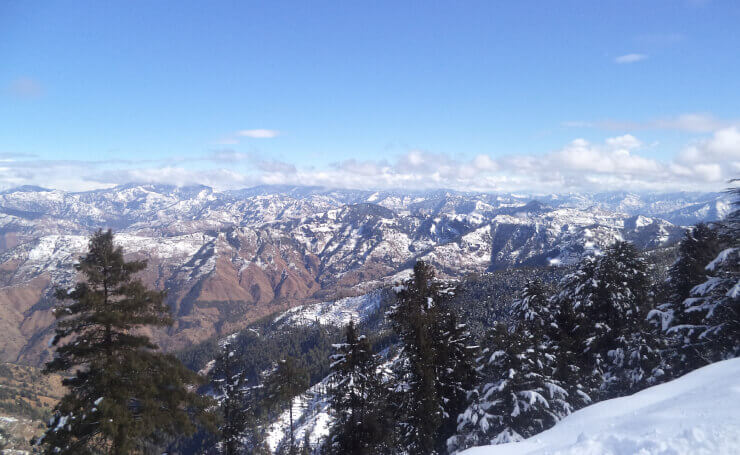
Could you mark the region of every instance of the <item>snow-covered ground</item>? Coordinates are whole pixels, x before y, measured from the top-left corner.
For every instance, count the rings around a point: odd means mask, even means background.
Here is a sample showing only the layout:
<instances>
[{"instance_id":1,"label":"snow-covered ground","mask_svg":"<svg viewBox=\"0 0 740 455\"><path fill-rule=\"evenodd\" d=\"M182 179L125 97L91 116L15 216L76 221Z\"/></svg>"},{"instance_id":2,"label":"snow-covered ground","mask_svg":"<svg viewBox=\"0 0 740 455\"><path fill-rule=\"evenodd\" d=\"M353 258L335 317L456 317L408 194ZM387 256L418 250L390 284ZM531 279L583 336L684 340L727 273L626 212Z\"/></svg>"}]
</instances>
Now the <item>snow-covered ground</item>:
<instances>
[{"instance_id":1,"label":"snow-covered ground","mask_svg":"<svg viewBox=\"0 0 740 455\"><path fill-rule=\"evenodd\" d=\"M316 323L345 327L351 320L357 323L361 322L378 307L382 298L380 289L367 294L354 297L349 297L334 301L323 302L315 304L297 306L283 313L276 318L275 323L280 322L291 325L308 325Z\"/></svg>"},{"instance_id":2,"label":"snow-covered ground","mask_svg":"<svg viewBox=\"0 0 740 455\"><path fill-rule=\"evenodd\" d=\"M328 435L332 420L329 414L329 404L325 396L328 385L328 378L312 387L292 401L294 425L294 437L295 443L300 444L304 442L307 436L312 447L319 447ZM272 451L276 451L281 444L285 444L289 439L290 428L289 423L289 410L285 409L280 415L277 420L268 426L265 441Z\"/></svg>"},{"instance_id":3,"label":"snow-covered ground","mask_svg":"<svg viewBox=\"0 0 740 455\"><path fill-rule=\"evenodd\" d=\"M723 455L740 454L740 358L709 365L668 383L653 387L630 396L601 402L583 409L566 418L551 429L519 443L479 447L462 452L466 455L584 455Z\"/></svg>"}]
</instances>

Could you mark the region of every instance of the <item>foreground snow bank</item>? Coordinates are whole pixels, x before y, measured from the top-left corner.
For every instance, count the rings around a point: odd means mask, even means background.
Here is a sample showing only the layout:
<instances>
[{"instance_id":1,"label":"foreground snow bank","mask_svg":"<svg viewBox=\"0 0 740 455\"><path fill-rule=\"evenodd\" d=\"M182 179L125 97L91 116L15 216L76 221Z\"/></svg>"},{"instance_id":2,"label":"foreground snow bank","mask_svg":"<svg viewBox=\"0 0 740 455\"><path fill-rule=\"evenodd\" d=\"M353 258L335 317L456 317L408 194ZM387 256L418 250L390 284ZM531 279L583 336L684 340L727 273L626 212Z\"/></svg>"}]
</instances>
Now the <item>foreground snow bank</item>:
<instances>
[{"instance_id":1,"label":"foreground snow bank","mask_svg":"<svg viewBox=\"0 0 740 455\"><path fill-rule=\"evenodd\" d=\"M740 454L740 358L709 365L668 383L653 387L629 396L601 402L583 409L564 419L551 429L519 443L480 447L464 451L463 455L634 455Z\"/></svg>"}]
</instances>

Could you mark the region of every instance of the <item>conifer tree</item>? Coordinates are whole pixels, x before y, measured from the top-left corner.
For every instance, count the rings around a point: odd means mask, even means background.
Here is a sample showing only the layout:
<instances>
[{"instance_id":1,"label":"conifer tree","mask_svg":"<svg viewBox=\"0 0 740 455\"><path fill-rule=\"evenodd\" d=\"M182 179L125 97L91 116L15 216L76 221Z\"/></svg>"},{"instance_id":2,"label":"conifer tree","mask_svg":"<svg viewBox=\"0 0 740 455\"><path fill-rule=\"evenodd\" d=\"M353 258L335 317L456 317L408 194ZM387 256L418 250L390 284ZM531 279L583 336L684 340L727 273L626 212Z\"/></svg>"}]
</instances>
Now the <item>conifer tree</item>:
<instances>
[{"instance_id":1,"label":"conifer tree","mask_svg":"<svg viewBox=\"0 0 740 455\"><path fill-rule=\"evenodd\" d=\"M449 300L454 294L454 289L435 279L433 269L420 260L415 266L413 277L398 288L397 301L389 315L402 345L396 389L398 393L396 408L403 447L411 454L434 454L443 451L446 439L452 435L451 429L442 426L462 408L462 390L471 386L474 375L472 357L469 350L467 333L450 311Z\"/></svg>"},{"instance_id":2,"label":"conifer tree","mask_svg":"<svg viewBox=\"0 0 740 455\"><path fill-rule=\"evenodd\" d=\"M564 299L562 293L557 293L546 299L553 321L550 322L550 330L544 331L549 339L550 347L549 351L554 355L554 360L552 377L565 388L568 394L568 401L572 410L576 410L593 403L592 394L597 385L594 377L590 372L587 365L587 356L583 349L579 340L576 335L578 324L575 311L568 299Z\"/></svg>"},{"instance_id":3,"label":"conifer tree","mask_svg":"<svg viewBox=\"0 0 740 455\"><path fill-rule=\"evenodd\" d=\"M559 383L546 375L550 371L545 353L537 347L534 339L521 327L511 331L502 323L497 323L484 339L482 355L478 359L479 372L484 382L470 393L470 404L458 419L458 434L448 440L448 450L452 453L477 445L506 443L518 441L547 429L570 411L567 401L567 393Z\"/></svg>"},{"instance_id":4,"label":"conifer tree","mask_svg":"<svg viewBox=\"0 0 740 455\"><path fill-rule=\"evenodd\" d=\"M710 362L740 356L740 186L728 191L736 197L733 203L734 209L723 222L718 224L718 232L722 249L713 260L704 267L708 276L706 280L692 288L690 297L683 302L684 310L689 315L695 315L698 320L674 325L669 329L669 333L680 333L683 337L684 348L706 353L705 361Z\"/></svg>"},{"instance_id":5,"label":"conifer tree","mask_svg":"<svg viewBox=\"0 0 740 455\"><path fill-rule=\"evenodd\" d=\"M309 432L305 432L303 441L300 448L300 454L303 455L312 455L313 451L313 448L310 441L310 436Z\"/></svg>"},{"instance_id":6,"label":"conifer tree","mask_svg":"<svg viewBox=\"0 0 740 455\"><path fill-rule=\"evenodd\" d=\"M384 400L383 386L379 374L379 361L372 351L371 345L365 336L358 336L354 323L351 320L346 329L346 339L344 343L334 345L336 353L331 356L330 404L334 417L328 440L328 452L334 454L350 454L367 455L381 453L386 439L387 429L383 420Z\"/></svg>"},{"instance_id":7,"label":"conifer tree","mask_svg":"<svg viewBox=\"0 0 740 455\"><path fill-rule=\"evenodd\" d=\"M434 298L440 296L440 284L435 281L432 267L420 261L415 264L413 278L404 283L397 295L398 300L392 309L389 316L402 344L402 350L397 377L398 402L396 402L397 415L403 445L411 455L435 454L436 431L441 424L443 413L437 387L433 332L432 326L439 310L439 301L435 302Z\"/></svg>"},{"instance_id":8,"label":"conifer tree","mask_svg":"<svg viewBox=\"0 0 740 455\"><path fill-rule=\"evenodd\" d=\"M699 223L691 229L687 230L678 248L679 257L670 268L668 281L669 301L681 303L690 296L693 287L705 281L707 277L706 265L720 252L720 240L717 234L716 230L703 223ZM689 320L692 315L683 312L673 316L682 322L684 317Z\"/></svg>"},{"instance_id":9,"label":"conifer tree","mask_svg":"<svg viewBox=\"0 0 740 455\"><path fill-rule=\"evenodd\" d=\"M438 453L445 453L447 449L447 440L457 432L457 418L468 406L468 395L477 383L478 377L475 360L478 353L478 346L474 345L471 335L464 324L459 323L455 313L447 309L443 314L443 318L439 325L439 335L435 337L437 341L437 368L439 396L442 400L442 421L437 432L436 445Z\"/></svg>"},{"instance_id":10,"label":"conifer tree","mask_svg":"<svg viewBox=\"0 0 740 455\"><path fill-rule=\"evenodd\" d=\"M663 355L673 377L678 376L707 364L711 356L705 350L705 346L693 343L686 336L692 331L670 330L672 326L693 327L701 323L702 315L699 311L691 311L683 304L691 295L691 289L708 279L708 272L705 267L720 251L720 240L716 231L705 224L701 223L691 229L687 230L678 248L678 258L671 267L665 285L666 301L649 313L648 318L656 324L668 346Z\"/></svg>"},{"instance_id":11,"label":"conifer tree","mask_svg":"<svg viewBox=\"0 0 740 455\"><path fill-rule=\"evenodd\" d=\"M514 301L512 306L515 320L521 324L529 334L536 336L548 342L553 341L555 318L554 311L550 307L548 300L548 296L543 283L540 280L536 279L528 282L519 294L519 298Z\"/></svg>"},{"instance_id":12,"label":"conifer tree","mask_svg":"<svg viewBox=\"0 0 740 455\"><path fill-rule=\"evenodd\" d=\"M305 392L309 386L309 376L306 370L300 366L297 359L291 356L289 356L277 363L277 367L267 379L265 386L267 390L267 399L266 403L271 407L283 404L287 402L289 411L289 447L290 453L294 453L298 449L295 443L294 432L293 408L295 397Z\"/></svg>"},{"instance_id":13,"label":"conifer tree","mask_svg":"<svg viewBox=\"0 0 740 455\"><path fill-rule=\"evenodd\" d=\"M211 374L216 398L220 403L220 408L222 416L220 428L222 447L222 452L226 455L234 455L246 453L245 440L245 433L254 419L252 407L251 396L246 373L241 367L238 353L231 344L226 344L217 357ZM252 446L256 441L250 441Z\"/></svg>"},{"instance_id":14,"label":"conifer tree","mask_svg":"<svg viewBox=\"0 0 740 455\"><path fill-rule=\"evenodd\" d=\"M539 372L548 383L566 389L567 402L561 401L561 397L551 396L552 401L551 412L562 418L574 409L590 404L590 398L586 393L578 375L579 370L571 365L573 340L569 333L573 326L571 318L563 309L554 306L545 286L540 280L536 279L527 283L520 293L519 298L514 301L512 313L517 324L516 328L529 344L529 349L540 354L538 358Z\"/></svg>"},{"instance_id":15,"label":"conifer tree","mask_svg":"<svg viewBox=\"0 0 740 455\"><path fill-rule=\"evenodd\" d=\"M633 392L653 383L663 373L659 368L659 356L646 317L650 309L649 286L645 263L633 245L627 242L618 241L607 249L602 256L584 258L577 271L565 277L561 283L561 291L553 302L572 317L573 361L577 364L587 388L601 400Z\"/></svg>"},{"instance_id":16,"label":"conifer tree","mask_svg":"<svg viewBox=\"0 0 740 455\"><path fill-rule=\"evenodd\" d=\"M147 289L134 275L146 267L145 261L125 261L121 247L115 247L113 233L97 231L90 239L88 253L80 258L77 270L85 279L67 292L60 290L56 294L61 303L54 309L57 320L56 332L52 342L57 348L55 357L45 368L46 373L72 373L63 382L68 392L55 407L54 416L40 442L48 454L78 454L107 453L116 455L142 453L174 436L193 434L196 422L212 427L213 416L205 411L210 402L196 394L193 386L202 382L199 377L185 368L174 356L156 352L157 346L138 330L144 327L163 327L172 323L162 292Z\"/></svg>"}]
</instances>

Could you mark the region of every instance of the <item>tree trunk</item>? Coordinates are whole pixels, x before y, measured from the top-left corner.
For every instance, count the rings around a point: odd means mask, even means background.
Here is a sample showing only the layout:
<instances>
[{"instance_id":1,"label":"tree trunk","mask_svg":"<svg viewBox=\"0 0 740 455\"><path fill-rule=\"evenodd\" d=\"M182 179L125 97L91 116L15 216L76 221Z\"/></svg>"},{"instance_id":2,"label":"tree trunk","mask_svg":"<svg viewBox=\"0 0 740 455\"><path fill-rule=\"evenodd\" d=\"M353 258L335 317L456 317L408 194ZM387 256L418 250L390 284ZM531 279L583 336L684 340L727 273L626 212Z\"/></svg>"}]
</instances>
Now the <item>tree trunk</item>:
<instances>
[{"instance_id":1,"label":"tree trunk","mask_svg":"<svg viewBox=\"0 0 740 455\"><path fill-rule=\"evenodd\" d=\"M291 399L289 403L289 410L290 432L290 439L291 451L293 450L294 444L293 422L293 400Z\"/></svg>"}]
</instances>

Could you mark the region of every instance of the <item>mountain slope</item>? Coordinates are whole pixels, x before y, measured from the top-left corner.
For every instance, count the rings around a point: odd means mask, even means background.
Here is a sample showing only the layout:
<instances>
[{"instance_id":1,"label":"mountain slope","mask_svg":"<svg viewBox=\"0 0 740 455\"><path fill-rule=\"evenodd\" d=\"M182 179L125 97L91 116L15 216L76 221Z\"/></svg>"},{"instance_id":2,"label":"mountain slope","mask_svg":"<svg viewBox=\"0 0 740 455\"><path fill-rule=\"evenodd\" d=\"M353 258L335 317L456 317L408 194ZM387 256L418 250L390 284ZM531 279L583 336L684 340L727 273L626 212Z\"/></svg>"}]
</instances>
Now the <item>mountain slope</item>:
<instances>
[{"instance_id":1,"label":"mountain slope","mask_svg":"<svg viewBox=\"0 0 740 455\"><path fill-rule=\"evenodd\" d=\"M46 343L54 320L50 311L54 286L70 286L75 279L73 264L86 247L87 238L94 229L112 227L129 255L150 261L142 277L147 284L168 291L168 302L177 318L174 327L151 334L164 349L178 349L214 335L226 335L264 316L298 305L364 294L406 272L418 258L427 260L444 275L456 276L525 265L570 264L618 239L628 239L645 249L668 244L681 236L684 229L667 221L633 211L692 210L696 204L718 203L718 195L679 195L640 197L629 195L584 195L546 196L540 202L523 195L467 193L440 190L423 192L333 190L308 187L262 187L221 193L204 186L131 185L76 194L33 187L0 192L0 329L7 335L0 339L0 360L37 364L49 358ZM630 214L614 210L628 206Z\"/></svg>"}]
</instances>

